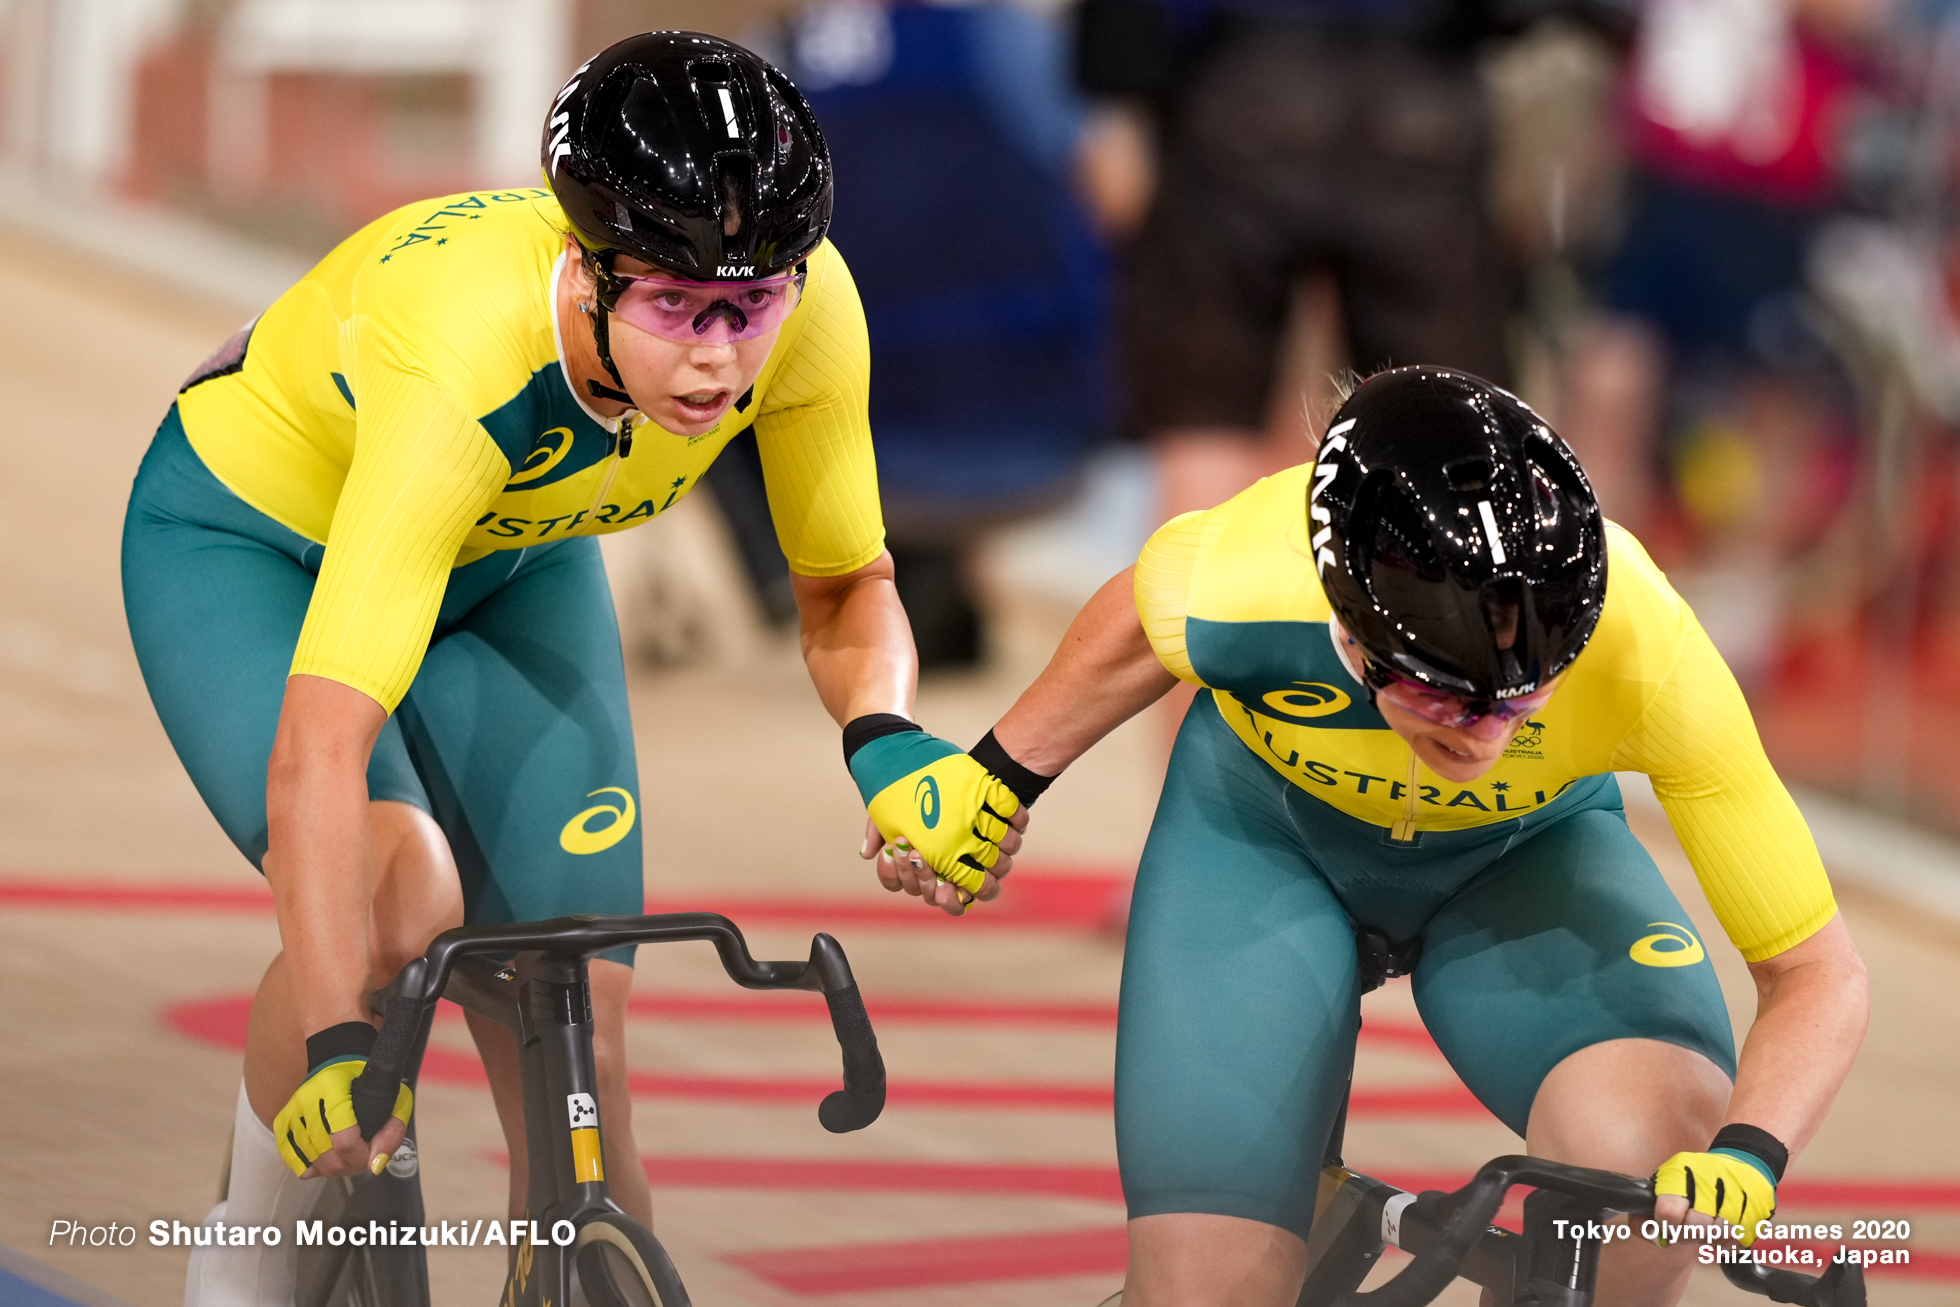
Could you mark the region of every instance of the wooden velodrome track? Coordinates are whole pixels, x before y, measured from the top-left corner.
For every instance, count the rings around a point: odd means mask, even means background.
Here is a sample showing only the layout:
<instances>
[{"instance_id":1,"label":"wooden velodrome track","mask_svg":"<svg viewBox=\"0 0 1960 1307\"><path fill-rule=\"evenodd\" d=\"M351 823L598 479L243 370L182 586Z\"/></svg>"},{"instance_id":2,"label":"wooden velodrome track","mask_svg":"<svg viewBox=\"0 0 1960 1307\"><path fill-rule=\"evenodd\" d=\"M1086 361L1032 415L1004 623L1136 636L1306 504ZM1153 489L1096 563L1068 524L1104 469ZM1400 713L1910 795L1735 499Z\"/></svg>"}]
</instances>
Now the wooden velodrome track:
<instances>
[{"instance_id":1,"label":"wooden velodrome track","mask_svg":"<svg viewBox=\"0 0 1960 1307\"><path fill-rule=\"evenodd\" d=\"M769 647L745 659L635 680L650 899L659 906L722 908L743 923L763 956L799 956L813 930L832 929L853 957L891 1068L891 1109L862 1135L827 1136L812 1110L837 1061L813 1002L736 991L702 945L643 951L632 1023L637 1116L665 1239L701 1303L1088 1307L1119 1285L1125 1243L1110 1124L1110 1070L1121 945L1100 925L1112 888L1135 862L1151 807L1159 731L1135 725L1081 764L1040 806L1031 856L998 906L956 924L884 896L854 853L861 815L827 721L790 650ZM49 1246L52 1223L196 1221L210 1205L232 1109L245 1004L277 937L260 880L222 838L175 761L148 705L122 626L116 563L122 506L139 456L181 376L238 324L235 311L79 265L66 252L0 233L0 506L12 545L0 559L0 1062L0 1261L0 1304L100 1300L169 1307L181 1301L183 1250ZM1873 1278L1874 1303L1927 1306L1960 1302L1960 1064L1950 997L1960 985L1960 930L1847 890L1845 909L1871 968L1876 1012L1864 1055L1830 1123L1785 1187L1791 1219L1912 1218L1909 1271ZM1348 1155L1361 1168L1406 1181L1450 1182L1517 1142L1464 1093L1414 1020L1405 986L1371 998ZM458 1021L441 1025L420 1104L431 1220L496 1218L505 1184L492 1108ZM929 683L919 706L932 728L958 740L976 737L1046 656L1064 614L1008 607L999 663L988 675ZM1749 1012L1746 974L1715 928L1664 825L1635 816L1710 944L1741 1021ZM430 1255L438 1304L489 1303L502 1279L501 1252L444 1250ZM41 1267L73 1279L59 1299L16 1277ZM1706 1272L1691 1303L1744 1302Z\"/></svg>"}]
</instances>

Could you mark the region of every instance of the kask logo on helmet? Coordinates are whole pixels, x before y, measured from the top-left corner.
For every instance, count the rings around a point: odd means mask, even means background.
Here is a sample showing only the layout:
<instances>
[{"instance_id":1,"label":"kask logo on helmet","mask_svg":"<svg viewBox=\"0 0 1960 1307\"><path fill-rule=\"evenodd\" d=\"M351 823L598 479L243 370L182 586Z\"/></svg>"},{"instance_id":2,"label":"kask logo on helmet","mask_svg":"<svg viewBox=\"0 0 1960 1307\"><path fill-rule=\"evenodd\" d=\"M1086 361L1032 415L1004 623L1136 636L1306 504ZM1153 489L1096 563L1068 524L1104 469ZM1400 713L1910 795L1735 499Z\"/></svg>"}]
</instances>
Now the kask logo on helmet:
<instances>
[{"instance_id":1,"label":"kask logo on helmet","mask_svg":"<svg viewBox=\"0 0 1960 1307\"><path fill-rule=\"evenodd\" d=\"M592 61L589 59L575 71L554 100L548 120L547 157L547 171L555 174L562 159L572 153L569 139L571 114L564 106L577 89L582 78Z\"/></svg>"},{"instance_id":2,"label":"kask logo on helmet","mask_svg":"<svg viewBox=\"0 0 1960 1307\"><path fill-rule=\"evenodd\" d=\"M1318 453L1313 471L1314 482L1309 495L1310 517L1318 526L1311 539L1317 570L1323 574L1336 561L1329 546L1333 533L1331 510L1319 502L1323 491L1337 477L1339 469L1329 459L1348 448L1347 434L1356 424L1356 419L1350 418L1330 429Z\"/></svg>"}]
</instances>

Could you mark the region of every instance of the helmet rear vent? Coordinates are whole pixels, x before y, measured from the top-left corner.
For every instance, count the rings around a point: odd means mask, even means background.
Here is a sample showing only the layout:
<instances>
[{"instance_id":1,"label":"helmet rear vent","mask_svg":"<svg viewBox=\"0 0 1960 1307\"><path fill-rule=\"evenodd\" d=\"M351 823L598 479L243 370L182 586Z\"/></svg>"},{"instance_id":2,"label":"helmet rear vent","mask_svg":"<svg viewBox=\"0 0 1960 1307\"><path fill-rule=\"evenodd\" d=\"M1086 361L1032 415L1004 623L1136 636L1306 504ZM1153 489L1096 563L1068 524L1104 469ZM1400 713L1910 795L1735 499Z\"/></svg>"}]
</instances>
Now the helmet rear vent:
<instances>
[{"instance_id":1,"label":"helmet rear vent","mask_svg":"<svg viewBox=\"0 0 1960 1307\"><path fill-rule=\"evenodd\" d=\"M724 163L720 180L722 203L722 232L725 237L735 237L741 232L745 219L746 202L742 180L738 175L738 170Z\"/></svg>"},{"instance_id":2,"label":"helmet rear vent","mask_svg":"<svg viewBox=\"0 0 1960 1307\"><path fill-rule=\"evenodd\" d=\"M1486 492L1492 479L1492 467L1489 459L1481 456L1472 456L1455 460L1445 464L1443 469L1450 489L1461 494L1480 494Z\"/></svg>"},{"instance_id":3,"label":"helmet rear vent","mask_svg":"<svg viewBox=\"0 0 1960 1307\"><path fill-rule=\"evenodd\" d=\"M1514 649L1518 641L1522 603L1522 582L1514 578L1505 578L1491 583L1483 588L1480 597L1485 621L1497 649L1508 652Z\"/></svg>"}]
</instances>

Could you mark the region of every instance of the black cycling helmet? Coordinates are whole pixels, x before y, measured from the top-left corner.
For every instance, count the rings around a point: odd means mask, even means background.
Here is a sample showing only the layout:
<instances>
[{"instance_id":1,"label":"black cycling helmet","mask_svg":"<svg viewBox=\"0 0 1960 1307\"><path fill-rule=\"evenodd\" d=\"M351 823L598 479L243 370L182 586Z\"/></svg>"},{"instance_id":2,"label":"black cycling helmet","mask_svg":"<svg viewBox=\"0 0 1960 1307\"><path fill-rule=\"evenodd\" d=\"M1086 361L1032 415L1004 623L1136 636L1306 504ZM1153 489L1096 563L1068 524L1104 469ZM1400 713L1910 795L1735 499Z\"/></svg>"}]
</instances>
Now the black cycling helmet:
<instances>
[{"instance_id":1,"label":"black cycling helmet","mask_svg":"<svg viewBox=\"0 0 1960 1307\"><path fill-rule=\"evenodd\" d=\"M1603 520L1590 485L1569 447L1521 399L1475 376L1435 367L1406 367L1379 373L1361 384L1340 408L1320 448L1308 497L1308 530L1317 570L1334 614L1370 660L1372 677L1389 673L1472 699L1503 700L1531 693L1571 664L1591 637L1604 600L1607 568Z\"/></svg>"},{"instance_id":2,"label":"black cycling helmet","mask_svg":"<svg viewBox=\"0 0 1960 1307\"><path fill-rule=\"evenodd\" d=\"M600 52L575 72L552 103L541 149L543 171L590 263L599 291L591 322L601 361L623 390L609 391L593 382L593 394L631 403L610 353L606 318L622 287L611 275L613 257L623 252L691 280L751 280L795 269L823 241L832 213L833 168L821 131L807 101L783 74L748 50L725 39L693 32L659 31L629 37Z\"/></svg>"},{"instance_id":3,"label":"black cycling helmet","mask_svg":"<svg viewBox=\"0 0 1960 1307\"><path fill-rule=\"evenodd\" d=\"M664 30L633 36L608 47L575 72L554 102L544 133L542 159L545 174L579 241L593 253L620 251L695 280L746 280L786 272L816 249L830 224L833 188L832 164L814 112L786 76L744 48L714 35Z\"/></svg>"}]
</instances>

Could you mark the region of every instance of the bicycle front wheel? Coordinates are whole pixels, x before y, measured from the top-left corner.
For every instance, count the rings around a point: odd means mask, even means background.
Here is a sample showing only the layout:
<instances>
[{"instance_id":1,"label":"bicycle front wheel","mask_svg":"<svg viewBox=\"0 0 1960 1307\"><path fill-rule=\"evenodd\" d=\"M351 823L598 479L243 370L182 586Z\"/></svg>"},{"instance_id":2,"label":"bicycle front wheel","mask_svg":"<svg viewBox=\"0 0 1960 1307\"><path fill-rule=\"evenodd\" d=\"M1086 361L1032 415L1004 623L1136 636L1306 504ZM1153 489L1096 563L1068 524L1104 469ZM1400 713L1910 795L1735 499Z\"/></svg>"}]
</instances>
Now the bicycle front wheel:
<instances>
[{"instance_id":1,"label":"bicycle front wheel","mask_svg":"<svg viewBox=\"0 0 1960 1307\"><path fill-rule=\"evenodd\" d=\"M670 1259L650 1231L625 1216L600 1216L580 1228L573 1250L570 1307L690 1307L690 1300Z\"/></svg>"}]
</instances>

